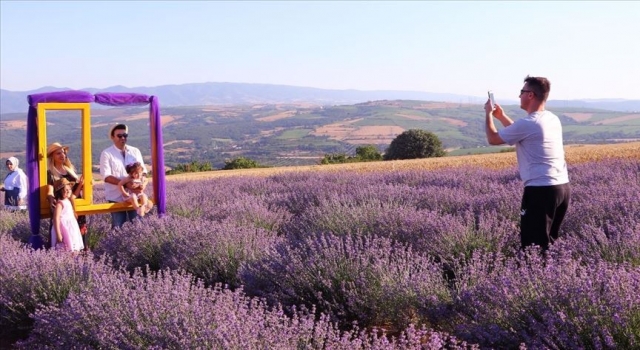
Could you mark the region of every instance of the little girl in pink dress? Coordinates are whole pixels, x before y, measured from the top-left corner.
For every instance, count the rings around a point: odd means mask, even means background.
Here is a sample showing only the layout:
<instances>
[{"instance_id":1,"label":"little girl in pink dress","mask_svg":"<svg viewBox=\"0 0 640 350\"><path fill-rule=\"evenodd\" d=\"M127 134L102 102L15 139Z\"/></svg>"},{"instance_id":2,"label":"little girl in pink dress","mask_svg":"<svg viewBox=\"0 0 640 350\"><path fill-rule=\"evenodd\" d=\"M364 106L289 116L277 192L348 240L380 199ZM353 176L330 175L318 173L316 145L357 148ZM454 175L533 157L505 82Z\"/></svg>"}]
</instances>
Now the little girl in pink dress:
<instances>
[{"instance_id":1,"label":"little girl in pink dress","mask_svg":"<svg viewBox=\"0 0 640 350\"><path fill-rule=\"evenodd\" d=\"M51 238L51 247L61 250L68 251L79 251L84 249L81 232L76 217L74 207L69 199L72 193L71 184L66 178L62 178L54 182L54 192L57 203L53 215L53 228Z\"/></svg>"}]
</instances>

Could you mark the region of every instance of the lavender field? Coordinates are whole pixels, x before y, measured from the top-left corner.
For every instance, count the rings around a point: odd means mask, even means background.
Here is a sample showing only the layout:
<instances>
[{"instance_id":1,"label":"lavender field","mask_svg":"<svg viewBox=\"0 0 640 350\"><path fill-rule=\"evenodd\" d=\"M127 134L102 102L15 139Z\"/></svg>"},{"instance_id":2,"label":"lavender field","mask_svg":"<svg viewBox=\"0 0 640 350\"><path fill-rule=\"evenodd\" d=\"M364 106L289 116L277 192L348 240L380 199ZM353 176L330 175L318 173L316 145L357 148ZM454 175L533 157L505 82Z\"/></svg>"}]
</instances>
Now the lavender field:
<instances>
[{"instance_id":1,"label":"lavender field","mask_svg":"<svg viewBox=\"0 0 640 350\"><path fill-rule=\"evenodd\" d=\"M492 170L473 167L427 171L410 169L360 172L292 172L264 177L244 176L168 182L166 218L151 216L112 232L108 215L90 217L91 254L81 257L24 247L30 234L27 214L0 211L0 325L6 348L188 349L640 349L640 223L640 160L612 159L571 165L572 203L561 232L562 238L543 256L535 249L519 251L519 209L522 187L515 168ZM41 233L44 237L48 224L43 220Z\"/></svg>"}]
</instances>

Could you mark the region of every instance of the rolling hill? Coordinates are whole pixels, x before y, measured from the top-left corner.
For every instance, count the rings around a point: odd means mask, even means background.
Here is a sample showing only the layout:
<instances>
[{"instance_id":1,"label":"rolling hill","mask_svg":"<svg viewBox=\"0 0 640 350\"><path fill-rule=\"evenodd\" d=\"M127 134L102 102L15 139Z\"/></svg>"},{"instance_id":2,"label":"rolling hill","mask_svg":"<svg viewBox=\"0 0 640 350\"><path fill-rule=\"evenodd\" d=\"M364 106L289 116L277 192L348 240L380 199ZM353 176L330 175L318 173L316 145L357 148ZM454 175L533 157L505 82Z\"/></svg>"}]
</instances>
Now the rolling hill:
<instances>
[{"instance_id":1,"label":"rolling hill","mask_svg":"<svg viewBox=\"0 0 640 350\"><path fill-rule=\"evenodd\" d=\"M327 106L307 103L285 104L261 104L161 107L163 124L165 160L169 167L194 161L209 162L216 168L222 168L224 160L242 156L248 157L269 166L315 165L326 153L344 153L353 156L358 145L373 144L383 151L396 136L405 130L417 128L435 132L452 155L492 152L497 152L504 148L487 147L484 132L484 119L481 107L476 104L437 102L414 100L380 100L354 104ZM563 122L565 143L610 143L640 138L640 113L615 112L595 109L562 107L553 109ZM107 136L109 124L123 122L130 126L130 144L140 148L145 155L150 153L147 108L92 109L92 158L97 162L100 151L111 144ZM0 149L2 157L25 154L26 113L0 114ZM79 157L80 117L72 112L47 112L48 140L61 142L72 146L72 157ZM516 105L506 105L505 109L509 115L516 119L525 115Z\"/></svg>"}]
</instances>

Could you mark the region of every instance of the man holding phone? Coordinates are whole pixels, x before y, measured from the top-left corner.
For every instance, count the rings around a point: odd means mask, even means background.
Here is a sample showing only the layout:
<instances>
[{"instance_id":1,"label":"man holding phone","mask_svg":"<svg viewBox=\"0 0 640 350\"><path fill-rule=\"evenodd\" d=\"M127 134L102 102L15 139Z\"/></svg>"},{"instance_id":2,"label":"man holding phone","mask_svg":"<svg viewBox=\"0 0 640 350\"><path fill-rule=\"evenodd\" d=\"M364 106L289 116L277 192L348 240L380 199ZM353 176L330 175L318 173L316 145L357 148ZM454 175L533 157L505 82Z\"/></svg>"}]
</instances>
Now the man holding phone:
<instances>
[{"instance_id":1,"label":"man holding phone","mask_svg":"<svg viewBox=\"0 0 640 350\"><path fill-rule=\"evenodd\" d=\"M571 192L563 145L562 126L558 117L544 108L550 91L550 82L547 78L527 76L524 80L524 86L520 92L520 108L528 112L527 116L515 122L505 114L500 105L488 99L484 106L486 114L486 135L489 144L494 145L508 144L515 145L520 177L525 186L521 207L521 220L520 235L522 248L532 245L538 245L545 251L558 237L559 229L569 206ZM494 117L500 121L504 128L498 131L494 123Z\"/></svg>"}]
</instances>

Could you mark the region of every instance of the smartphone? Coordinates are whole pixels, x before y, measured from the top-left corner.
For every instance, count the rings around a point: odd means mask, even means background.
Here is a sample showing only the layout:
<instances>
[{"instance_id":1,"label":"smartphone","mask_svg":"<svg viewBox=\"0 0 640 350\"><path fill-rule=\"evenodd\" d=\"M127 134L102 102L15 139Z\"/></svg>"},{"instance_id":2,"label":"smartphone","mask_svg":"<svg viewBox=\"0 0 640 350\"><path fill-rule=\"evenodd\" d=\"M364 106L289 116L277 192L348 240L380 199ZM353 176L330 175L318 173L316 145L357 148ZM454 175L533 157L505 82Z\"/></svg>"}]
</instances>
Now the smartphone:
<instances>
[{"instance_id":1,"label":"smartphone","mask_svg":"<svg viewBox=\"0 0 640 350\"><path fill-rule=\"evenodd\" d=\"M488 92L488 95L492 109L495 109L495 101L493 92L490 89Z\"/></svg>"}]
</instances>

